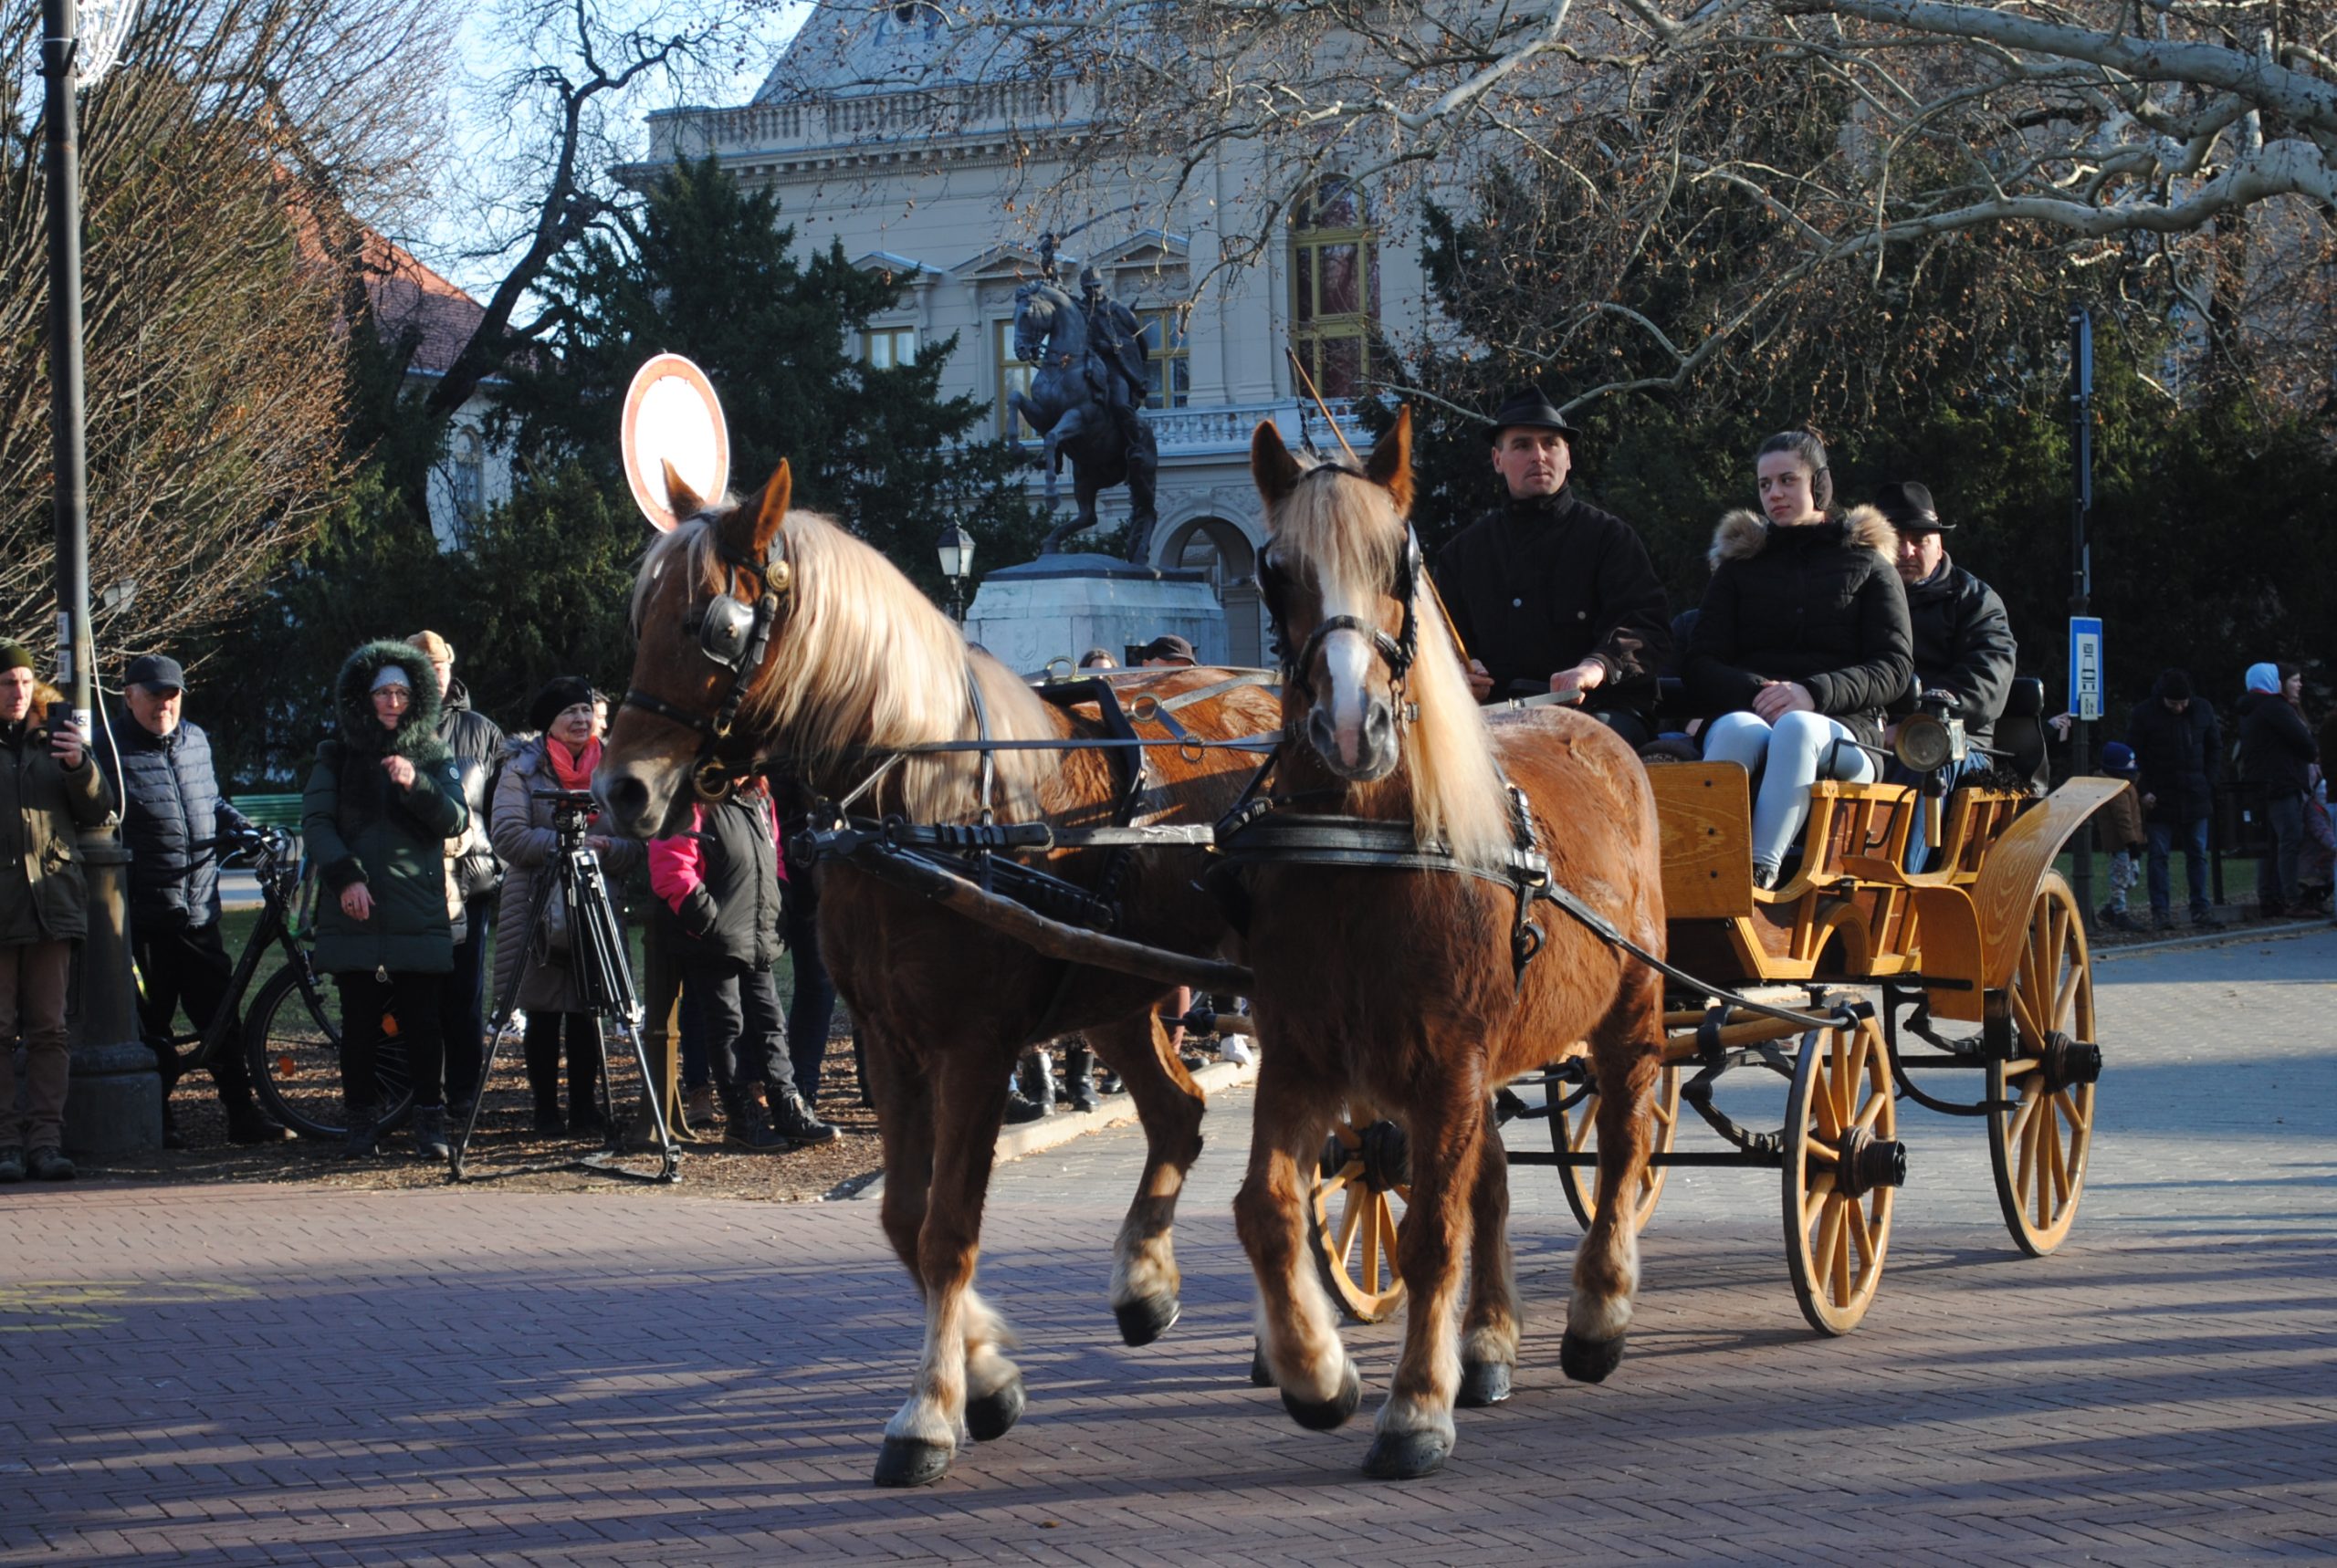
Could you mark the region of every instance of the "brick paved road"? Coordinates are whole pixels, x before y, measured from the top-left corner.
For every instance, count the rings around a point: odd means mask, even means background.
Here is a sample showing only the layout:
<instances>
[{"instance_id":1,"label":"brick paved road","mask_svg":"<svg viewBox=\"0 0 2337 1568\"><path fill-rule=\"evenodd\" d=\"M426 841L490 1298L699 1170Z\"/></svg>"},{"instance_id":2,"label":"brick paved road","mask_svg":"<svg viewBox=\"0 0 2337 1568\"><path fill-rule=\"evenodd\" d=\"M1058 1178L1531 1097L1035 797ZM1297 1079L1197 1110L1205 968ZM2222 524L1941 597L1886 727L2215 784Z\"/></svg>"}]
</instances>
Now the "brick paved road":
<instances>
[{"instance_id":1,"label":"brick paved road","mask_svg":"<svg viewBox=\"0 0 2337 1568\"><path fill-rule=\"evenodd\" d=\"M2000 1230L1977 1127L1909 1115L1917 1184L1904 1196L1881 1301L1856 1336L1827 1343L1805 1332L1783 1277L1773 1178L1718 1172L1675 1183L1645 1243L1647 1290L1630 1359L1603 1388L1565 1385L1554 1364L1571 1226L1548 1172L1520 1172L1516 1227L1530 1324L1517 1397L1499 1411L1461 1413L1461 1447L1442 1477L1399 1490L1355 1475L1392 1360L1393 1325L1350 1333L1369 1388L1364 1419L1336 1435L1300 1433L1246 1380L1248 1277L1226 1218L1245 1106L1227 1096L1186 1213L1186 1319L1160 1346L1121 1348L1105 1307L1105 1249L1134 1170L1131 1134L1109 1134L1005 1169L990 1213L985 1281L1026 1333L1032 1416L930 1492L877 1493L865 1484L877 1430L903 1395L917 1322L865 1203L793 1208L630 1189L587 1196L100 1186L0 1194L0 1562L617 1563L969 1559L1076 1563L1740 1560L1841 1563L2183 1562L2337 1553L2337 932L2300 939L2124 958L2101 966L2103 1033L2112 1055L2086 1214L2061 1256L2020 1260Z\"/></svg>"}]
</instances>

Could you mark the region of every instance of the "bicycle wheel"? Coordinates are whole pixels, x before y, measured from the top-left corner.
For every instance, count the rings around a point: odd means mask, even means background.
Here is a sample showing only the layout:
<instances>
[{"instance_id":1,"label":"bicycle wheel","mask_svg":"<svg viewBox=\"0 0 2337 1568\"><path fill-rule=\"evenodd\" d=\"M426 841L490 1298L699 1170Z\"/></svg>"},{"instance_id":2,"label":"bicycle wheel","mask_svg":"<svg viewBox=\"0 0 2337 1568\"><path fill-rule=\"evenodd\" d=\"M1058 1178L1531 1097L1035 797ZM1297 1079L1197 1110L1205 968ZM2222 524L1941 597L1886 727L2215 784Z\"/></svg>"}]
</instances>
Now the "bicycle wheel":
<instances>
[{"instance_id":1,"label":"bicycle wheel","mask_svg":"<svg viewBox=\"0 0 2337 1568\"><path fill-rule=\"evenodd\" d=\"M332 1141L344 1137L347 1130L340 1052L341 1000L339 989L320 977L311 980L298 965L287 963L267 979L247 1012L246 1043L256 1091L273 1115L305 1137ZM384 1132L400 1124L412 1111L413 1092L394 1019L384 1014L376 1072L385 1113L381 1123Z\"/></svg>"}]
</instances>

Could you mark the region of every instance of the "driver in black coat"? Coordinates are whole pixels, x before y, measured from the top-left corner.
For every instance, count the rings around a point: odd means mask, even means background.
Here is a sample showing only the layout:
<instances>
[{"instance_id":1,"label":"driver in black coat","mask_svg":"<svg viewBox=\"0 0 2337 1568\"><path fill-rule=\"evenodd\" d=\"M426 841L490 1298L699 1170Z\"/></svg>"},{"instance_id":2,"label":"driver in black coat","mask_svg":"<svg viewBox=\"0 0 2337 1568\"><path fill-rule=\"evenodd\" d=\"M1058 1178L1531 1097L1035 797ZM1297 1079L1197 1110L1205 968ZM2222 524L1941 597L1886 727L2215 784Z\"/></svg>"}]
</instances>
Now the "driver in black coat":
<instances>
[{"instance_id":1,"label":"driver in black coat","mask_svg":"<svg viewBox=\"0 0 2337 1568\"><path fill-rule=\"evenodd\" d=\"M1471 686L1480 701L1504 700L1552 692L1575 695L1588 710L1639 747L1651 741L1657 676L1672 653L1668 602L1643 544L1630 524L1582 499L1569 485L1577 432L1537 388L1512 392L1490 424L1493 466L1506 485L1505 503L1456 535L1441 551L1432 572L1455 629L1471 655Z\"/></svg>"}]
</instances>

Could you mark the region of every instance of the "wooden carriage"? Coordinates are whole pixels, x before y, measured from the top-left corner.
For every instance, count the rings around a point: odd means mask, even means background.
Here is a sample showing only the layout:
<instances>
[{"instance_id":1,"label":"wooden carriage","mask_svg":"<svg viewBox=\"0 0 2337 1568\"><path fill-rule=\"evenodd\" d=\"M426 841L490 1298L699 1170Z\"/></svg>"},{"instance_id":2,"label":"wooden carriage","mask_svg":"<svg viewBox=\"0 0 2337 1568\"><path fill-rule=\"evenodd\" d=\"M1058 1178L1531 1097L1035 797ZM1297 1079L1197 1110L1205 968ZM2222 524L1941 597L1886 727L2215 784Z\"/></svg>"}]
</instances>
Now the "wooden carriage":
<instances>
[{"instance_id":1,"label":"wooden carriage","mask_svg":"<svg viewBox=\"0 0 2337 1568\"><path fill-rule=\"evenodd\" d=\"M1818 1030L1728 1007L1676 986L1667 998L1665 1064L1653 1107L1653 1161L1631 1203L1644 1226L1672 1166L1759 1167L1779 1171L1789 1274L1805 1317L1825 1333L1849 1333L1871 1303L1881 1274L1905 1153L1896 1138L1899 1100L1986 1121L2003 1217L2017 1246L2034 1257L2049 1252L2068 1235L2083 1188L2098 1069L2091 964L2080 911L2053 861L2090 814L2127 786L2118 779L2074 779L2049 796L1974 787L1925 801L1912 786L1821 782L1815 786L1797 871L1775 891L1753 885L1749 776L1734 763L1655 763L1650 768L1661 827L1670 961L1712 984L1834 1019ZM1393 1249L1405 1192L1402 1137L1385 1124L1339 1130L1326 1149L1313 1206L1313 1243L1324 1280L1350 1316L1377 1321L1401 1302ZM1505 1089L1498 1103L1511 1166L1553 1165L1579 1221L1597 1213L1595 1092L1578 1043L1541 1073ZM1745 1067L1776 1072L1789 1082L1782 1127L1750 1130L1713 1102L1720 1077ZM1936 1070L1979 1072L1986 1085L1977 1101L1934 1096L1913 1081ZM1676 1147L1684 1108L1720 1134L1719 1149ZM1905 872L1918 833L1932 870ZM1546 1148L1516 1135L1537 1121L1548 1124ZM1941 1025L1978 1026L1952 1038Z\"/></svg>"}]
</instances>

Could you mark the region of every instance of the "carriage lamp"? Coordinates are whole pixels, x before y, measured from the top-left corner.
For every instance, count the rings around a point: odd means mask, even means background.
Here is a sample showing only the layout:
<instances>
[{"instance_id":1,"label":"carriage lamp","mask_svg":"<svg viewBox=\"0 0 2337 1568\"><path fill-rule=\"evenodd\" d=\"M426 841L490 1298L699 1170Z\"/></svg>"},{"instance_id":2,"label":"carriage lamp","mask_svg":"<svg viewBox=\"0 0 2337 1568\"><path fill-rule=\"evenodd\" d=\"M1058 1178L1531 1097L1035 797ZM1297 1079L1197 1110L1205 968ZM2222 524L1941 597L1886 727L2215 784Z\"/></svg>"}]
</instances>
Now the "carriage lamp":
<instances>
[{"instance_id":1,"label":"carriage lamp","mask_svg":"<svg viewBox=\"0 0 2337 1568\"><path fill-rule=\"evenodd\" d=\"M936 542L941 576L950 583L952 618L962 621L962 583L971 573L975 546L974 538L962 526L953 523L945 527Z\"/></svg>"},{"instance_id":2,"label":"carriage lamp","mask_svg":"<svg viewBox=\"0 0 2337 1568\"><path fill-rule=\"evenodd\" d=\"M1900 721L1893 749L1897 759L1911 771L1927 774L1965 760L1969 751L1962 719L1954 712L1957 705L1950 693L1927 691L1920 698L1917 711Z\"/></svg>"}]
</instances>

